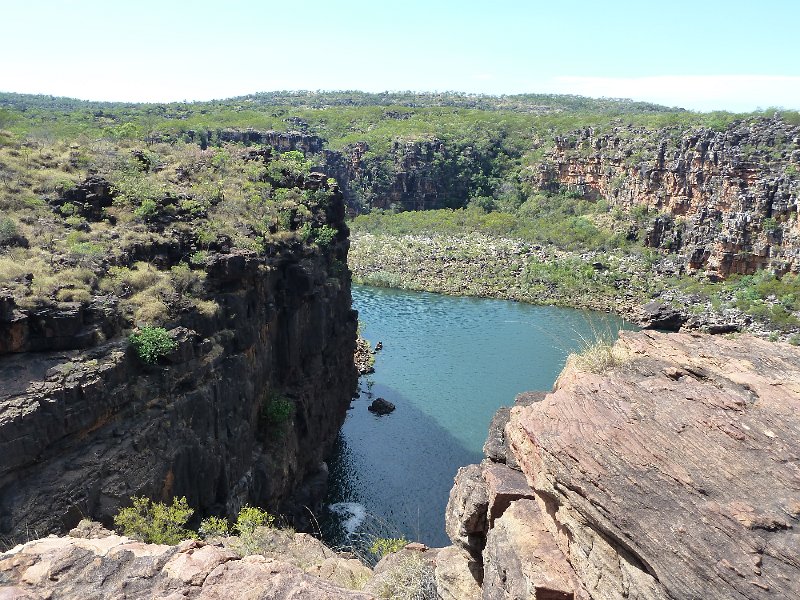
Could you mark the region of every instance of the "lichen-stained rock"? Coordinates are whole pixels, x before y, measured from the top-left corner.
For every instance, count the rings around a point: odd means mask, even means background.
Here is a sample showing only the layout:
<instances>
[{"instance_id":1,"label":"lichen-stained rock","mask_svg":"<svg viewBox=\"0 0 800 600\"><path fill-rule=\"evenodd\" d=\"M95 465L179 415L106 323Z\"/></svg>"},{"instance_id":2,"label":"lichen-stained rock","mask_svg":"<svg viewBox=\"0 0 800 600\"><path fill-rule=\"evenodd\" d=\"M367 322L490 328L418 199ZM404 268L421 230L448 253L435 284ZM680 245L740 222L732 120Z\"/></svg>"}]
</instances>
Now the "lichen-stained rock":
<instances>
[{"instance_id":1,"label":"lichen-stained rock","mask_svg":"<svg viewBox=\"0 0 800 600\"><path fill-rule=\"evenodd\" d=\"M58 598L64 600L101 600L109 598L176 600L182 598L215 599L247 598L271 600L295 598L332 600L341 598L370 599L370 595L343 588L332 583L305 573L286 562L262 556L250 556L240 559L229 550L191 540L176 546L168 546L139 543L115 534L99 539L86 539L67 537L52 537L33 541L0 555L0 598L21 599Z\"/></svg>"},{"instance_id":2,"label":"lichen-stained rock","mask_svg":"<svg viewBox=\"0 0 800 600\"><path fill-rule=\"evenodd\" d=\"M616 345L624 363L603 374L583 373L573 361L560 376L553 393L540 403L513 411L509 429L514 451L546 517L546 525L592 598L749 599L800 598L800 350L787 344L773 343L747 336L731 337L624 331Z\"/></svg>"},{"instance_id":3,"label":"lichen-stained rock","mask_svg":"<svg viewBox=\"0 0 800 600\"><path fill-rule=\"evenodd\" d=\"M483 478L481 465L473 465L460 468L455 478L454 486L451 490L445 516L445 527L448 535L454 544L467 550L474 556L479 556L484 546L487 527L488 496L485 482Z\"/></svg>"},{"instance_id":4,"label":"lichen-stained rock","mask_svg":"<svg viewBox=\"0 0 800 600\"><path fill-rule=\"evenodd\" d=\"M576 577L566 558L549 532L540 508L533 499L523 499L512 503L489 531L484 557L484 577L482 591L483 600L588 600L589 596Z\"/></svg>"}]
</instances>

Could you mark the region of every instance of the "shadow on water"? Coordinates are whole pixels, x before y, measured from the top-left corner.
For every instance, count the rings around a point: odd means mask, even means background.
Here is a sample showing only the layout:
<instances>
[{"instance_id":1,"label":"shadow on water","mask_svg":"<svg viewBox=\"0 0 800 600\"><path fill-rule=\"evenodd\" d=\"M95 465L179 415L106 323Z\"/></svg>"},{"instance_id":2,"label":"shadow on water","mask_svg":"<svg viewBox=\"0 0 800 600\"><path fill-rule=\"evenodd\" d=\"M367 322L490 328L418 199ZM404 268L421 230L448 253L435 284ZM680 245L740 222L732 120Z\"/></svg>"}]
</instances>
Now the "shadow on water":
<instances>
[{"instance_id":1,"label":"shadow on water","mask_svg":"<svg viewBox=\"0 0 800 600\"><path fill-rule=\"evenodd\" d=\"M384 349L376 355L375 373L361 380L362 394L354 403L338 439L337 451L329 463L331 474L329 501L335 511L322 518L325 539L334 546L354 543L353 535L395 537L400 535L432 545L448 544L444 531L444 511L454 476L460 466L479 461L491 416L500 406L512 404L516 393L529 390L550 390L569 353L597 338L613 339L619 329L633 327L612 315L496 300L444 296L435 294L353 286L353 300L359 316L363 336L374 345L381 340ZM383 397L398 406L395 412L379 418L366 410L372 397Z\"/></svg>"},{"instance_id":2,"label":"shadow on water","mask_svg":"<svg viewBox=\"0 0 800 600\"><path fill-rule=\"evenodd\" d=\"M377 383L368 390L366 382L362 378L362 393L353 403L330 464L329 503L338 508L338 514L329 514L321 520L326 540L336 546L350 545L359 537L404 537L434 546L448 545L443 518L449 493L458 466L481 461L482 455L465 447L455 437L396 390ZM377 416L366 410L373 397L383 397L396 405L396 410L389 415Z\"/></svg>"}]
</instances>

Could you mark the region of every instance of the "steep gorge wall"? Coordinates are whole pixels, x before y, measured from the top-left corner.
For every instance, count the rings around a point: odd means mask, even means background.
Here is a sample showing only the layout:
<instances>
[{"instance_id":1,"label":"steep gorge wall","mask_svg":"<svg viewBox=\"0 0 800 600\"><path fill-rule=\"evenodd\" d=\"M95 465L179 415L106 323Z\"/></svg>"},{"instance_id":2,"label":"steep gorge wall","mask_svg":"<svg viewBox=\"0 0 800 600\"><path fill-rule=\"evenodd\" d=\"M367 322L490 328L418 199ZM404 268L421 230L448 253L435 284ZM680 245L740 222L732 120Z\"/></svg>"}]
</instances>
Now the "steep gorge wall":
<instances>
[{"instance_id":1,"label":"steep gorge wall","mask_svg":"<svg viewBox=\"0 0 800 600\"><path fill-rule=\"evenodd\" d=\"M347 206L354 214L367 209L421 210L464 206L472 196L524 196L528 192L569 190L591 200L605 200L610 207L630 216L634 235L647 245L678 255L685 271L705 270L720 276L769 268L782 272L800 270L800 128L776 117L741 120L720 131L683 125L651 129L622 124L609 128L585 128L552 138L532 136L530 145L544 151L544 157L526 165L518 150L506 149L504 139L450 141L429 136L418 139L396 139L385 148L373 148L365 141L352 143L339 150L325 149L325 139L310 134L228 130L191 132L192 138L253 144L269 144L280 150L300 150L317 158L319 170L340 182ZM522 168L518 177L513 165L522 159Z\"/></svg>"},{"instance_id":2,"label":"steep gorge wall","mask_svg":"<svg viewBox=\"0 0 800 600\"><path fill-rule=\"evenodd\" d=\"M198 515L235 513L245 502L300 515L317 500L327 477L324 460L344 419L358 377L353 362L357 316L351 308L349 276L345 265L348 243L340 193L332 200L328 223L341 232L324 252L300 244L275 246L265 253L231 250L210 254L205 266L208 297L220 306L215 316L188 310L170 327L178 348L157 365L147 365L138 359L115 321L98 313L97 307L66 303L42 309L18 310L9 297L0 302L0 336L3 340L0 365L0 538L11 540L65 530L86 516L108 521L135 494L164 500L184 494ZM265 407L278 396L291 402L293 413L287 422L270 422L264 415ZM166 265L189 250L176 238L173 245L150 249L152 262Z\"/></svg>"},{"instance_id":3,"label":"steep gorge wall","mask_svg":"<svg viewBox=\"0 0 800 600\"><path fill-rule=\"evenodd\" d=\"M454 147L437 138L417 140L394 140L385 154L369 156L370 148L366 142L357 142L340 151L325 150L322 155L323 170L342 184L348 205L357 213L367 209L421 210L458 207L464 205L478 180L484 179L491 170L491 161L496 152L483 153L470 146Z\"/></svg>"},{"instance_id":4,"label":"steep gorge wall","mask_svg":"<svg viewBox=\"0 0 800 600\"><path fill-rule=\"evenodd\" d=\"M604 199L613 207L629 213L640 207L658 214L645 233L645 244L683 255L688 270L707 269L723 276L733 273L751 273L757 269L769 267L782 272L800 271L800 128L776 119L735 124L723 131L700 129L687 131L676 128L651 130L622 125L602 134L589 127L555 139L554 149L535 168L533 178L539 188L553 190L563 186L592 199Z\"/></svg>"}]
</instances>

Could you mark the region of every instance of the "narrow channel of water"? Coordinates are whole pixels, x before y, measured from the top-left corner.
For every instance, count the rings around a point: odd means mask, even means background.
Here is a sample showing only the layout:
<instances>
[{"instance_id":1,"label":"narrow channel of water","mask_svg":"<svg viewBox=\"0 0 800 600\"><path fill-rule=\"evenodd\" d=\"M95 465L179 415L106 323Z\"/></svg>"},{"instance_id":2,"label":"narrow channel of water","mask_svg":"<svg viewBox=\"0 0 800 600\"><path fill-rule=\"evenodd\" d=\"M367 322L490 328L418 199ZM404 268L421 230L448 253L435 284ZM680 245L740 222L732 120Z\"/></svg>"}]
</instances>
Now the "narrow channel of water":
<instances>
[{"instance_id":1,"label":"narrow channel of water","mask_svg":"<svg viewBox=\"0 0 800 600\"><path fill-rule=\"evenodd\" d=\"M498 407L511 405L517 393L530 390L550 390L568 354L598 335L610 338L620 329L634 326L606 314L486 299L462 298L354 285L352 298L359 315L362 335L372 343L382 342L384 348L376 354L375 373L362 378L360 398L354 400L330 463L331 483L328 504L333 508L321 521L328 543L340 546L357 545L359 540L376 536L404 537L434 546L448 545L444 529L444 510L457 468L480 460L489 422ZM370 401L381 396L397 406L390 415L376 416L367 410Z\"/></svg>"}]
</instances>

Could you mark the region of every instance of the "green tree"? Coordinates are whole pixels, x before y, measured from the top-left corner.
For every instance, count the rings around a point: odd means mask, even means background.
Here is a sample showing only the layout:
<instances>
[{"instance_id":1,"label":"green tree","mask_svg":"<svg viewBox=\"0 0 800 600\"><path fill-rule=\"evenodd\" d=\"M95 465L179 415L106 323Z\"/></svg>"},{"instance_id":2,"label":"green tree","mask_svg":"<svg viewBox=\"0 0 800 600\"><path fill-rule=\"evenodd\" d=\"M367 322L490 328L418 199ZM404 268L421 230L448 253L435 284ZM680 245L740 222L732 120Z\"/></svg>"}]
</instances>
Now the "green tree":
<instances>
[{"instance_id":1,"label":"green tree","mask_svg":"<svg viewBox=\"0 0 800 600\"><path fill-rule=\"evenodd\" d=\"M114 519L114 524L125 535L147 543L165 544L174 545L186 539L193 537L192 532L184 527L194 512L189 506L185 497L174 498L171 505L151 501L145 497L133 497L131 507L121 509Z\"/></svg>"}]
</instances>

